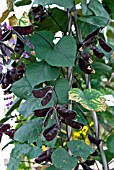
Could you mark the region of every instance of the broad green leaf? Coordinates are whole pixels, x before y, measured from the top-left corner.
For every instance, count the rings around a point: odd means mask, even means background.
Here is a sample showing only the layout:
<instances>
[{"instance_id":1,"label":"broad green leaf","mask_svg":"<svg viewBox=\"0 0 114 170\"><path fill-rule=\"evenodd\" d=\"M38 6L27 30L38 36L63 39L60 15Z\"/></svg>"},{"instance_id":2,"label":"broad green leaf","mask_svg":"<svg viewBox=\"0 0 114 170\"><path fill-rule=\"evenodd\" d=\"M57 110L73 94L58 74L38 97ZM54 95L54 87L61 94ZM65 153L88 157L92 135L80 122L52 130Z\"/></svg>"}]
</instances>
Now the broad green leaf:
<instances>
[{"instance_id":1,"label":"broad green leaf","mask_svg":"<svg viewBox=\"0 0 114 170\"><path fill-rule=\"evenodd\" d=\"M107 123L111 126L112 126L113 129L114 127L114 117L113 113L109 112L111 111L108 111L100 113L100 116L102 113L103 120L106 121L107 121Z\"/></svg>"},{"instance_id":2,"label":"broad green leaf","mask_svg":"<svg viewBox=\"0 0 114 170\"><path fill-rule=\"evenodd\" d=\"M82 32L83 36L84 36L95 30L95 29L99 27L103 27L107 24L108 20L107 17L106 19L104 15L104 17L98 16L100 17L96 16L89 16L85 17L79 17L78 20L78 24Z\"/></svg>"},{"instance_id":3,"label":"broad green leaf","mask_svg":"<svg viewBox=\"0 0 114 170\"><path fill-rule=\"evenodd\" d=\"M56 4L63 7L71 9L69 8L72 8L74 5L74 1L76 0L66 0L68 1L64 0L60 1L62 0L34 0L34 3L32 4L40 4L44 6L54 4Z\"/></svg>"},{"instance_id":4,"label":"broad green leaf","mask_svg":"<svg viewBox=\"0 0 114 170\"><path fill-rule=\"evenodd\" d=\"M55 67L53 67L49 65L45 62L33 62L29 64L26 70L26 75L28 80L32 87L33 87L43 82L48 81L54 80L59 76L60 72L59 68Z\"/></svg>"},{"instance_id":5,"label":"broad green leaf","mask_svg":"<svg viewBox=\"0 0 114 170\"><path fill-rule=\"evenodd\" d=\"M35 51L37 55L37 57L46 61L47 61L47 63L53 66L61 66L66 67L73 66L75 61L76 53L76 44L75 39L71 36L65 36L59 40L57 44L55 45L54 46L53 41L54 37L53 34L47 31L40 31L30 36L29 37L30 41L31 41L35 48Z\"/></svg>"},{"instance_id":6,"label":"broad green leaf","mask_svg":"<svg viewBox=\"0 0 114 170\"><path fill-rule=\"evenodd\" d=\"M88 8L92 11L93 11L94 14L99 17L104 17L108 19L108 21L110 17L106 10L104 8L102 4L103 3L101 3L97 0L91 0L89 3Z\"/></svg>"},{"instance_id":7,"label":"broad green leaf","mask_svg":"<svg viewBox=\"0 0 114 170\"><path fill-rule=\"evenodd\" d=\"M104 151L105 153L106 158L108 163L114 158L114 153L112 153L108 150L110 149L108 149ZM101 162L102 164L102 161Z\"/></svg>"},{"instance_id":8,"label":"broad green leaf","mask_svg":"<svg viewBox=\"0 0 114 170\"><path fill-rule=\"evenodd\" d=\"M86 16L87 15L92 15L93 14L91 10L89 9L87 4L87 0L82 0L81 4L82 10L82 14Z\"/></svg>"},{"instance_id":9,"label":"broad green leaf","mask_svg":"<svg viewBox=\"0 0 114 170\"><path fill-rule=\"evenodd\" d=\"M114 154L114 134L110 135L107 139L107 146L109 151L113 154Z\"/></svg>"},{"instance_id":10,"label":"broad green leaf","mask_svg":"<svg viewBox=\"0 0 114 170\"><path fill-rule=\"evenodd\" d=\"M26 154L27 158L32 159L38 157L41 153L42 151L40 147L38 146L31 146L31 147L30 151Z\"/></svg>"},{"instance_id":11,"label":"broad green leaf","mask_svg":"<svg viewBox=\"0 0 114 170\"><path fill-rule=\"evenodd\" d=\"M59 169L52 165L52 167L51 165L48 169L47 167L47 170L62 170L60 169Z\"/></svg>"},{"instance_id":12,"label":"broad green leaf","mask_svg":"<svg viewBox=\"0 0 114 170\"><path fill-rule=\"evenodd\" d=\"M102 2L104 6L104 7L107 11L110 15L111 13L111 18L114 19L114 1L112 0L108 0L108 2L107 4L107 0L102 0Z\"/></svg>"},{"instance_id":13,"label":"broad green leaf","mask_svg":"<svg viewBox=\"0 0 114 170\"><path fill-rule=\"evenodd\" d=\"M35 98L36 97L31 97L31 98L24 102L25 103L21 105L18 109L19 113L21 114L26 118L32 114L33 114L33 111L36 110L46 108L52 107L54 104L54 102L53 97L48 104L44 106L41 105L41 99Z\"/></svg>"},{"instance_id":14,"label":"broad green leaf","mask_svg":"<svg viewBox=\"0 0 114 170\"><path fill-rule=\"evenodd\" d=\"M75 89L71 89L69 93L69 100L71 100L79 103L85 108L88 110L92 111L96 111L96 112L100 111L104 111L106 110L105 99L102 94L102 93L94 89L91 90L91 91L88 89L84 90L83 93L80 89L76 88L73 88Z\"/></svg>"},{"instance_id":15,"label":"broad green leaf","mask_svg":"<svg viewBox=\"0 0 114 170\"><path fill-rule=\"evenodd\" d=\"M11 157L10 158L9 162L7 166L8 170L17 170L18 168L19 162L20 164L21 156L17 158Z\"/></svg>"},{"instance_id":16,"label":"broad green leaf","mask_svg":"<svg viewBox=\"0 0 114 170\"><path fill-rule=\"evenodd\" d=\"M85 161L89 155L95 151L88 145L83 141L81 140L76 140L72 141L74 140L71 141L67 143L68 147L72 153L74 155L72 156L79 157L80 157L84 159Z\"/></svg>"},{"instance_id":17,"label":"broad green leaf","mask_svg":"<svg viewBox=\"0 0 114 170\"><path fill-rule=\"evenodd\" d=\"M59 104L69 103L68 102L68 93L70 89L69 84L67 79L63 78L59 79L56 81L55 89L58 99Z\"/></svg>"},{"instance_id":18,"label":"broad green leaf","mask_svg":"<svg viewBox=\"0 0 114 170\"><path fill-rule=\"evenodd\" d=\"M26 99L30 97L32 88L25 75L24 77L14 83L13 84L11 90L17 97L24 99Z\"/></svg>"},{"instance_id":19,"label":"broad green leaf","mask_svg":"<svg viewBox=\"0 0 114 170\"><path fill-rule=\"evenodd\" d=\"M22 125L15 133L14 138L14 140L16 140L23 143L23 142L34 143L32 142L36 141L42 130L42 119L40 118L36 118L31 120L30 120Z\"/></svg>"},{"instance_id":20,"label":"broad green leaf","mask_svg":"<svg viewBox=\"0 0 114 170\"><path fill-rule=\"evenodd\" d=\"M113 39L114 39L114 32L111 30L107 30L106 34L108 38Z\"/></svg>"},{"instance_id":21,"label":"broad green leaf","mask_svg":"<svg viewBox=\"0 0 114 170\"><path fill-rule=\"evenodd\" d=\"M52 161L53 165L57 168L59 168L63 170L71 170L75 167L77 163L77 159L72 156L69 155L67 151L63 148L58 148L53 152L52 157Z\"/></svg>"},{"instance_id":22,"label":"broad green leaf","mask_svg":"<svg viewBox=\"0 0 114 170\"><path fill-rule=\"evenodd\" d=\"M19 7L20 6L28 5L32 3L32 0L20 0L16 2L15 1L15 6Z\"/></svg>"},{"instance_id":23,"label":"broad green leaf","mask_svg":"<svg viewBox=\"0 0 114 170\"><path fill-rule=\"evenodd\" d=\"M10 159L8 165L8 170L17 170L18 169L18 165L21 159L22 154L25 154L30 151L31 147L30 145L26 144L17 144L13 149L10 155Z\"/></svg>"},{"instance_id":24,"label":"broad green leaf","mask_svg":"<svg viewBox=\"0 0 114 170\"><path fill-rule=\"evenodd\" d=\"M100 62L95 62L97 61L93 62L92 67L94 68L95 72L95 74L91 74L91 78L94 79L100 79L101 77L102 76L107 74L110 73L111 69L112 71L112 67L110 67L110 66Z\"/></svg>"},{"instance_id":25,"label":"broad green leaf","mask_svg":"<svg viewBox=\"0 0 114 170\"><path fill-rule=\"evenodd\" d=\"M42 22L37 22L38 27L38 31L47 30L53 33L54 35L57 31L61 31L65 32L66 31L67 19L67 12L62 10L58 8L53 8L51 9L50 10L51 16L48 16L48 15L44 18ZM55 21L56 19L56 23ZM57 24L58 22L58 26Z\"/></svg>"}]
</instances>

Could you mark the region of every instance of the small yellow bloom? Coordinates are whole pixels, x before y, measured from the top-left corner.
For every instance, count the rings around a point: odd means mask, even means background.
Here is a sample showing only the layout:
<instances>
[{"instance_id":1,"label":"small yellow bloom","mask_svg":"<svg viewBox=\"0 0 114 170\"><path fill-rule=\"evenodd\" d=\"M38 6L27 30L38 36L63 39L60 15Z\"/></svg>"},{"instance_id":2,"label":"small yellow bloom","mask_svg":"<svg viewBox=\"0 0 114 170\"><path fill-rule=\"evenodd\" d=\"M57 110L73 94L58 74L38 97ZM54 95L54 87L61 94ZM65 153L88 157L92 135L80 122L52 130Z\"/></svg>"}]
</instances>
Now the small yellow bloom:
<instances>
[{"instance_id":1,"label":"small yellow bloom","mask_svg":"<svg viewBox=\"0 0 114 170\"><path fill-rule=\"evenodd\" d=\"M90 145L90 142L87 136L85 139L85 143L89 145Z\"/></svg>"},{"instance_id":2,"label":"small yellow bloom","mask_svg":"<svg viewBox=\"0 0 114 170\"><path fill-rule=\"evenodd\" d=\"M42 151L46 151L47 149L48 148L44 145L42 145Z\"/></svg>"},{"instance_id":3,"label":"small yellow bloom","mask_svg":"<svg viewBox=\"0 0 114 170\"><path fill-rule=\"evenodd\" d=\"M90 127L94 125L94 122L91 122L89 125Z\"/></svg>"}]
</instances>

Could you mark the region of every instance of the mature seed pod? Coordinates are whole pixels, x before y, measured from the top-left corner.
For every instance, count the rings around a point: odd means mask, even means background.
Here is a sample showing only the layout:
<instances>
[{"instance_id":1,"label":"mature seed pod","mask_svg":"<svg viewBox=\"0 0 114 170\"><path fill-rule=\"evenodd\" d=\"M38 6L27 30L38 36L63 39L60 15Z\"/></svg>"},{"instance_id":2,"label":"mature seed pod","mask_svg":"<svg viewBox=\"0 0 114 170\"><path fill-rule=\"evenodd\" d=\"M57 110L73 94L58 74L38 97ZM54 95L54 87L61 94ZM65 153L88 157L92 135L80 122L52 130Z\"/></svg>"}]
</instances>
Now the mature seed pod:
<instances>
[{"instance_id":1,"label":"mature seed pod","mask_svg":"<svg viewBox=\"0 0 114 170\"><path fill-rule=\"evenodd\" d=\"M2 34L2 41L6 41L11 39L12 35L12 30L8 30Z\"/></svg>"},{"instance_id":2,"label":"mature seed pod","mask_svg":"<svg viewBox=\"0 0 114 170\"><path fill-rule=\"evenodd\" d=\"M96 150L91 154L89 155L93 156L98 156L98 152Z\"/></svg>"},{"instance_id":3,"label":"mature seed pod","mask_svg":"<svg viewBox=\"0 0 114 170\"><path fill-rule=\"evenodd\" d=\"M54 91L50 90L45 94L45 95L41 101L42 106L46 106L44 105L48 104L52 97L52 92Z\"/></svg>"},{"instance_id":4,"label":"mature seed pod","mask_svg":"<svg viewBox=\"0 0 114 170\"><path fill-rule=\"evenodd\" d=\"M73 121L75 120L62 119L62 122L70 126L75 129L78 129L79 130L83 128L84 124L79 122Z\"/></svg>"},{"instance_id":5,"label":"mature seed pod","mask_svg":"<svg viewBox=\"0 0 114 170\"><path fill-rule=\"evenodd\" d=\"M81 54L81 55L83 59L91 64L92 64L93 61L92 60L90 55L85 51L84 50Z\"/></svg>"},{"instance_id":6,"label":"mature seed pod","mask_svg":"<svg viewBox=\"0 0 114 170\"><path fill-rule=\"evenodd\" d=\"M90 34L86 35L85 40L86 41L89 39L94 36L94 37L97 36L102 28L100 28L102 27L98 28L92 32Z\"/></svg>"},{"instance_id":7,"label":"mature seed pod","mask_svg":"<svg viewBox=\"0 0 114 170\"><path fill-rule=\"evenodd\" d=\"M13 29L21 35L28 35L33 33L33 25L28 25L30 26L13 26Z\"/></svg>"},{"instance_id":8,"label":"mature seed pod","mask_svg":"<svg viewBox=\"0 0 114 170\"><path fill-rule=\"evenodd\" d=\"M53 151L51 148L50 149L42 152L35 160L36 163L42 163L44 161L51 161L51 155Z\"/></svg>"},{"instance_id":9,"label":"mature seed pod","mask_svg":"<svg viewBox=\"0 0 114 170\"><path fill-rule=\"evenodd\" d=\"M2 131L2 132L6 132L9 128L10 130L10 124L3 124L0 128Z\"/></svg>"},{"instance_id":10,"label":"mature seed pod","mask_svg":"<svg viewBox=\"0 0 114 170\"><path fill-rule=\"evenodd\" d=\"M94 165L95 161L96 160L85 160L87 161L83 162L89 166Z\"/></svg>"},{"instance_id":11,"label":"mature seed pod","mask_svg":"<svg viewBox=\"0 0 114 170\"><path fill-rule=\"evenodd\" d=\"M48 86L43 88L37 89L32 91L32 94L35 96L33 97L39 98L43 98L48 91L52 89L52 87L50 86Z\"/></svg>"},{"instance_id":12,"label":"mature seed pod","mask_svg":"<svg viewBox=\"0 0 114 170\"><path fill-rule=\"evenodd\" d=\"M37 158L35 160L36 163L40 163L44 161L47 161L49 157L46 155L42 156L40 156Z\"/></svg>"},{"instance_id":13,"label":"mature seed pod","mask_svg":"<svg viewBox=\"0 0 114 170\"><path fill-rule=\"evenodd\" d=\"M98 58L103 58L104 54L105 55L98 47L94 46L92 46L91 49L93 50L93 54Z\"/></svg>"},{"instance_id":14,"label":"mature seed pod","mask_svg":"<svg viewBox=\"0 0 114 170\"><path fill-rule=\"evenodd\" d=\"M43 134L47 141L52 141L56 136L58 132L58 130L56 126L56 124L55 124L50 127L44 130Z\"/></svg>"},{"instance_id":15,"label":"mature seed pod","mask_svg":"<svg viewBox=\"0 0 114 170\"><path fill-rule=\"evenodd\" d=\"M81 163L82 166L84 170L94 170L92 169L85 163Z\"/></svg>"},{"instance_id":16,"label":"mature seed pod","mask_svg":"<svg viewBox=\"0 0 114 170\"><path fill-rule=\"evenodd\" d=\"M24 52L24 43L20 40L21 39L17 37L17 40L14 50L16 53L21 54Z\"/></svg>"},{"instance_id":17,"label":"mature seed pod","mask_svg":"<svg viewBox=\"0 0 114 170\"><path fill-rule=\"evenodd\" d=\"M0 128L0 144L2 139L3 133L1 129Z\"/></svg>"},{"instance_id":18,"label":"mature seed pod","mask_svg":"<svg viewBox=\"0 0 114 170\"><path fill-rule=\"evenodd\" d=\"M82 46L82 49L85 49L86 48L92 44L93 44L94 40L95 42L96 37L91 37L91 38L84 42Z\"/></svg>"},{"instance_id":19,"label":"mature seed pod","mask_svg":"<svg viewBox=\"0 0 114 170\"><path fill-rule=\"evenodd\" d=\"M32 7L32 13L34 17L34 20L39 21L43 20L42 19L42 14L43 16L44 12L43 6L39 5L38 7Z\"/></svg>"},{"instance_id":20,"label":"mature seed pod","mask_svg":"<svg viewBox=\"0 0 114 170\"><path fill-rule=\"evenodd\" d=\"M47 113L43 123L44 125L44 127L46 127L50 118L53 113L53 108L51 108Z\"/></svg>"},{"instance_id":21,"label":"mature seed pod","mask_svg":"<svg viewBox=\"0 0 114 170\"><path fill-rule=\"evenodd\" d=\"M74 119L76 114L77 113L73 110L69 110L65 108L61 107L63 106L58 106L60 107L57 107L57 111L61 117L69 119Z\"/></svg>"},{"instance_id":22,"label":"mature seed pod","mask_svg":"<svg viewBox=\"0 0 114 170\"><path fill-rule=\"evenodd\" d=\"M72 170L78 170L79 164L77 164L75 168Z\"/></svg>"},{"instance_id":23,"label":"mature seed pod","mask_svg":"<svg viewBox=\"0 0 114 170\"><path fill-rule=\"evenodd\" d=\"M12 139L13 139L15 131L15 129L12 129L8 130L4 133L7 135Z\"/></svg>"},{"instance_id":24,"label":"mature seed pod","mask_svg":"<svg viewBox=\"0 0 114 170\"><path fill-rule=\"evenodd\" d=\"M99 43L102 48L107 52L109 52L113 49L107 44L106 43L102 38L101 38L97 39L99 40Z\"/></svg>"},{"instance_id":25,"label":"mature seed pod","mask_svg":"<svg viewBox=\"0 0 114 170\"><path fill-rule=\"evenodd\" d=\"M99 138L91 136L92 135L88 134L88 138L90 141L91 142L94 144L99 145L101 141Z\"/></svg>"},{"instance_id":26,"label":"mature seed pod","mask_svg":"<svg viewBox=\"0 0 114 170\"><path fill-rule=\"evenodd\" d=\"M43 108L45 109L34 110L35 116L39 117L43 117L46 116L46 115L50 109L51 108Z\"/></svg>"},{"instance_id":27,"label":"mature seed pod","mask_svg":"<svg viewBox=\"0 0 114 170\"><path fill-rule=\"evenodd\" d=\"M79 66L82 71L87 74L91 74L94 70L90 65L89 63L88 63L84 60L80 58L79 61Z\"/></svg>"}]
</instances>

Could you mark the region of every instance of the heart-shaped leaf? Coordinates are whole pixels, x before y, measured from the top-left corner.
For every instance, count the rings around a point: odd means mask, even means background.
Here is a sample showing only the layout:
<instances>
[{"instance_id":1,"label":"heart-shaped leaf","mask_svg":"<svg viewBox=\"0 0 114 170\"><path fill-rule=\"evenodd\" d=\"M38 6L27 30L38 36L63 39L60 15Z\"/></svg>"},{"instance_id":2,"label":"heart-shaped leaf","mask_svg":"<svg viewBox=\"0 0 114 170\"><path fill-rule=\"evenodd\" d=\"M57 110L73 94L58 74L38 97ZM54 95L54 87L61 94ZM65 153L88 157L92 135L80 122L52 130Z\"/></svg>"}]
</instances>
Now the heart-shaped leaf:
<instances>
[{"instance_id":1,"label":"heart-shaped leaf","mask_svg":"<svg viewBox=\"0 0 114 170\"><path fill-rule=\"evenodd\" d=\"M33 62L29 64L26 71L26 75L29 82L32 86L33 88L36 84L37 85L45 81L50 81L55 79L59 76L60 72L59 68L50 66L45 62Z\"/></svg>"},{"instance_id":2,"label":"heart-shaped leaf","mask_svg":"<svg viewBox=\"0 0 114 170\"><path fill-rule=\"evenodd\" d=\"M74 0L66 0L68 1L64 0L60 1L62 0L34 0L34 4L40 4L44 6L47 5L56 4L63 7L68 8L72 8L74 5Z\"/></svg>"},{"instance_id":3,"label":"heart-shaped leaf","mask_svg":"<svg viewBox=\"0 0 114 170\"><path fill-rule=\"evenodd\" d=\"M76 53L76 44L74 38L71 36L65 36L59 40L59 41L55 46L53 43L53 38L54 40L53 34L47 31L41 31L31 36L29 36L30 41L31 41L35 48L36 54L37 52L37 57L41 59L45 59L50 65L55 66L63 66L67 67L69 66L73 66L74 64Z\"/></svg>"},{"instance_id":4,"label":"heart-shaped leaf","mask_svg":"<svg viewBox=\"0 0 114 170\"><path fill-rule=\"evenodd\" d=\"M73 169L76 165L77 163L77 159L72 156L69 155L67 151L63 148L58 148L53 152L52 157L52 161L53 165L57 168L59 168L63 170L69 170Z\"/></svg>"},{"instance_id":5,"label":"heart-shaped leaf","mask_svg":"<svg viewBox=\"0 0 114 170\"><path fill-rule=\"evenodd\" d=\"M42 130L42 120L41 118L38 118L30 120L24 124L15 132L14 139L23 143L24 142L32 143L38 139L38 137L40 134Z\"/></svg>"},{"instance_id":6,"label":"heart-shaped leaf","mask_svg":"<svg viewBox=\"0 0 114 170\"><path fill-rule=\"evenodd\" d=\"M74 140L71 141L67 143L68 147L72 153L73 155L73 156L77 157L78 156L84 159L85 161L89 155L95 151L83 141L81 140L76 140L72 141Z\"/></svg>"},{"instance_id":7,"label":"heart-shaped leaf","mask_svg":"<svg viewBox=\"0 0 114 170\"><path fill-rule=\"evenodd\" d=\"M84 90L83 92L79 89L77 88L73 88L75 89L70 90L69 95L69 99L76 102L80 103L82 106L88 110L99 112L97 111L105 111L106 109L105 99L102 94L102 93L94 89L91 90L91 91L88 89Z\"/></svg>"}]
</instances>

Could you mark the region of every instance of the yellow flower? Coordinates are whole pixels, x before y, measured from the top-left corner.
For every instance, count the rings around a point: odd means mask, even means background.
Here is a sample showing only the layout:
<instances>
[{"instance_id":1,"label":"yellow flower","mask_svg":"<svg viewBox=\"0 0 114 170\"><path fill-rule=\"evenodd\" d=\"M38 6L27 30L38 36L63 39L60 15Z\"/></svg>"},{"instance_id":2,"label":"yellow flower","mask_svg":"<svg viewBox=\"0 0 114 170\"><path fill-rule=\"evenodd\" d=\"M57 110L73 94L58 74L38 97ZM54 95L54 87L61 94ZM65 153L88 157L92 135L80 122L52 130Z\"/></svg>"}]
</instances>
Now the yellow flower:
<instances>
[{"instance_id":1,"label":"yellow flower","mask_svg":"<svg viewBox=\"0 0 114 170\"><path fill-rule=\"evenodd\" d=\"M47 149L48 148L44 145L42 145L42 151L46 151Z\"/></svg>"},{"instance_id":2,"label":"yellow flower","mask_svg":"<svg viewBox=\"0 0 114 170\"><path fill-rule=\"evenodd\" d=\"M91 122L89 125L90 127L94 125L94 122Z\"/></svg>"},{"instance_id":3,"label":"yellow flower","mask_svg":"<svg viewBox=\"0 0 114 170\"><path fill-rule=\"evenodd\" d=\"M84 141L85 141L86 144L90 145L90 142L87 136Z\"/></svg>"},{"instance_id":4,"label":"yellow flower","mask_svg":"<svg viewBox=\"0 0 114 170\"><path fill-rule=\"evenodd\" d=\"M72 133L72 139L74 140L78 140L80 137L80 132L74 131Z\"/></svg>"}]
</instances>

